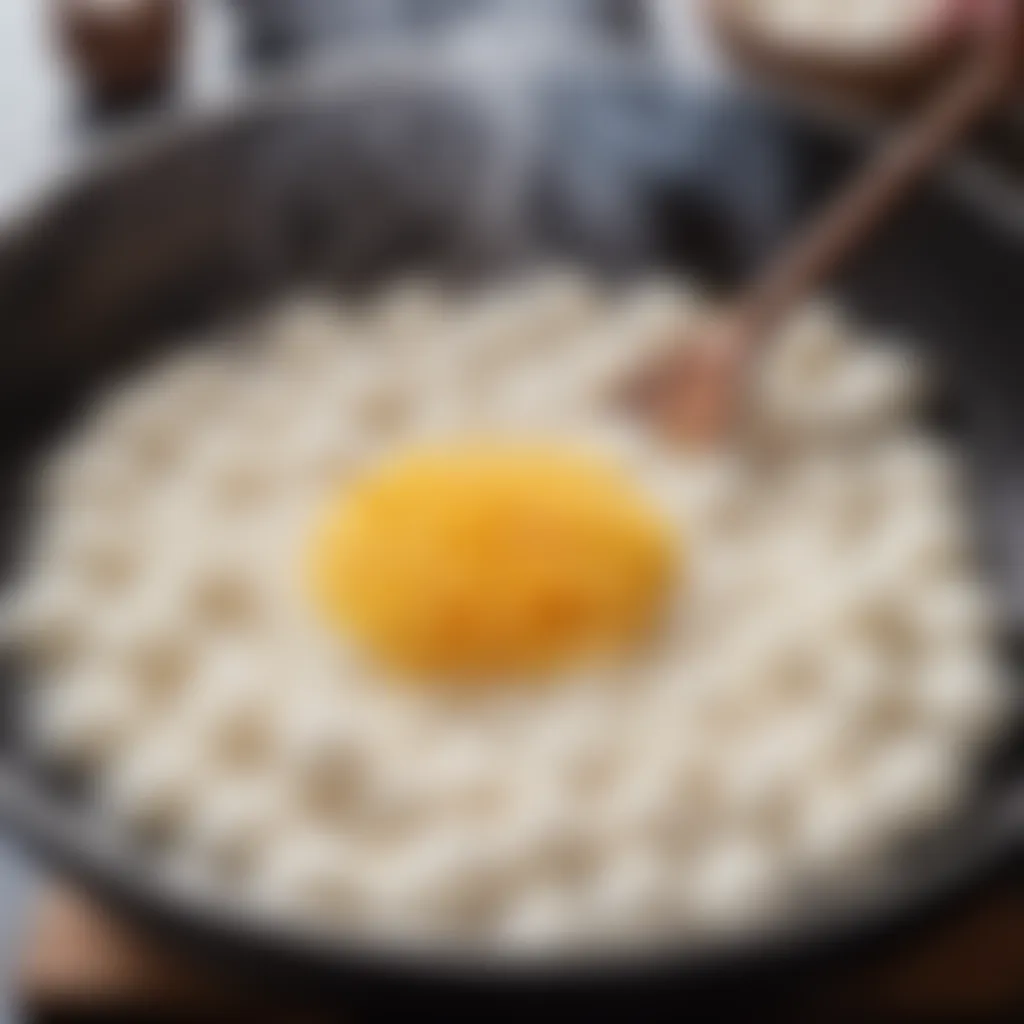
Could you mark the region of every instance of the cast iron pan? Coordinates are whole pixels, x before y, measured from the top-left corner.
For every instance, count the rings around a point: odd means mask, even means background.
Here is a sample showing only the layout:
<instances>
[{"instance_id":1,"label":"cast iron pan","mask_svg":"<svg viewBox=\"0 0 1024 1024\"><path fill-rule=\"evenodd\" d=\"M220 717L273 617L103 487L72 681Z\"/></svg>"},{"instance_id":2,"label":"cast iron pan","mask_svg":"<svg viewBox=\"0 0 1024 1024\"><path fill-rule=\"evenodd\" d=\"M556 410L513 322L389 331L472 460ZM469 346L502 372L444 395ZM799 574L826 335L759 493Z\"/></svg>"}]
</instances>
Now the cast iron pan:
<instances>
[{"instance_id":1,"label":"cast iron pan","mask_svg":"<svg viewBox=\"0 0 1024 1024\"><path fill-rule=\"evenodd\" d=\"M587 63L494 80L480 81L481 69L439 71L399 64L314 77L127 143L8 230L0 245L0 413L5 569L17 564L19 531L32 514L23 502L25 476L40 448L69 426L86 395L156 349L206 325L227 323L299 283L317 282L345 293L364 291L410 271L464 279L558 257L612 276L656 269L723 285L746 271L850 165L855 156L823 127L784 122L729 102L688 95L652 68ZM821 957L860 949L940 911L1018 857L1024 832L1024 768L1015 731L960 820L914 856L909 868L847 906L702 954L666 948L594 962L495 963L472 954L427 958L301 935L252 919L239 907L172 883L155 856L96 819L81 791L36 765L19 740L17 667L7 662L0 684L0 804L13 830L106 899L209 961L356 1005L456 1009L516 999L523 1011L538 1005L624 1007L633 1013L703 995L721 1001L804 971ZM943 429L957 431L975 482L978 533L1009 616L1011 638L1024 614L1024 407L1017 394L1024 361L1024 240L986 222L938 187L915 202L841 284L840 294L866 322L920 339L950 385Z\"/></svg>"}]
</instances>

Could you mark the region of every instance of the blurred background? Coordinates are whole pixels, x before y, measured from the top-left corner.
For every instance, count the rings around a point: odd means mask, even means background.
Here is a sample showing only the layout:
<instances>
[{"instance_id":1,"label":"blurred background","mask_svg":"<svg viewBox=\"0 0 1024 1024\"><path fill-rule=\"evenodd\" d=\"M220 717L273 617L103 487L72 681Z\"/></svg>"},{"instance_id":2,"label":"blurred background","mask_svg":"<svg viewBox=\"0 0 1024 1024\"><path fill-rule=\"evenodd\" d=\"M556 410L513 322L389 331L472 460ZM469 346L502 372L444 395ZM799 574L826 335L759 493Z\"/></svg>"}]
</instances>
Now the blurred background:
<instances>
[{"instance_id":1,"label":"blurred background","mask_svg":"<svg viewBox=\"0 0 1024 1024\"><path fill-rule=\"evenodd\" d=\"M794 138L787 119L793 112L824 121L853 148L865 147L913 108L913 96L927 90L926 77L883 89L812 73L789 75L722 35L699 0L4 0L0 5L0 219L18 217L45 188L102 149L156 121L185 118L307 67L368 60L399 47L436 55L436 60L504 60L513 78L532 62L558 63L577 50L627 52L677 77L694 99L691 136L659 147L621 131L615 142L619 161L645 161L656 176L660 164L689 167L697 189L729 188L742 196L757 251L768 248L796 198L792 176ZM1024 104L1017 98L944 168L947 181L980 216L1001 231L1024 231ZM17 973L38 954L39 897L44 885L38 871L0 838L0 1021L19 1019ZM903 7L894 0L873 20L816 24L812 12L771 27L775 40L807 50L834 54L891 52L905 26L883 14ZM720 118L736 96L743 96L742 113ZM859 7L822 1L804 8Z\"/></svg>"}]
</instances>

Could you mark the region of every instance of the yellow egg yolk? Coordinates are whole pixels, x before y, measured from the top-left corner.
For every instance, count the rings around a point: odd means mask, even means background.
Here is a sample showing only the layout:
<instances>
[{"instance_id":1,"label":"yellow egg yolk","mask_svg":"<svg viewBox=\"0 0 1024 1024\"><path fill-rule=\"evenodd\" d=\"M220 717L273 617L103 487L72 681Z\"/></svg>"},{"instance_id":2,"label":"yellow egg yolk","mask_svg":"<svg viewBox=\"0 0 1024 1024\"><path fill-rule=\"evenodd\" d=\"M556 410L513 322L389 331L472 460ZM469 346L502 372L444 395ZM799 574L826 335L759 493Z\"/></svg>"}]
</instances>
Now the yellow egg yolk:
<instances>
[{"instance_id":1,"label":"yellow egg yolk","mask_svg":"<svg viewBox=\"0 0 1024 1024\"><path fill-rule=\"evenodd\" d=\"M668 532L652 508L636 493L623 473L589 453L541 445L484 442L410 452L372 471L332 502L311 536L306 567L311 594L328 621L390 665L411 672L467 680L555 666L574 656L621 647L649 626L669 586L674 553Z\"/></svg>"}]
</instances>

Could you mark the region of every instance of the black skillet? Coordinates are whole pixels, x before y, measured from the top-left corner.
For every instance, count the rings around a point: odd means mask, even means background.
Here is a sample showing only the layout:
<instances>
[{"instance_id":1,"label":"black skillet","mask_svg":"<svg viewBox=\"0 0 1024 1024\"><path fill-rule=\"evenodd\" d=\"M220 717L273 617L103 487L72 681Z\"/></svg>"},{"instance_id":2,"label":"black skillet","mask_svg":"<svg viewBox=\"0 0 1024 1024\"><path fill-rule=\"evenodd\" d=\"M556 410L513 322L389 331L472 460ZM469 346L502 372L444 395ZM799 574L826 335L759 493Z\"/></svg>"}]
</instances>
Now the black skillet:
<instances>
[{"instance_id":1,"label":"black skillet","mask_svg":"<svg viewBox=\"0 0 1024 1024\"><path fill-rule=\"evenodd\" d=\"M19 533L32 513L23 501L26 472L39 450L71 424L83 401L107 380L191 330L232 321L300 283L315 282L353 295L405 274L426 272L459 280L562 258L612 276L659 269L725 285L748 271L854 163L850 146L824 128L689 93L655 69L590 62L521 76L513 88L472 69L444 71L397 63L310 78L127 142L8 230L0 243L0 432L3 462L3 549L7 568L16 564ZM1005 868L1018 866L1024 829L1024 777L1019 730L1012 733L963 815L882 885L831 911L700 954L670 948L582 963L560 958L513 966L470 954L419 957L300 934L262 922L220 898L177 886L161 869L158 857L97 820L81 790L36 764L20 742L17 667L7 662L0 684L0 806L12 830L107 900L197 954L257 978L384 1009L533 1007L600 1007L651 1016L655 1009L710 998L716 1006L805 973L825 957L850 956L931 917ZM978 532L1013 633L1024 615L1024 409L1017 390L1024 377L1024 240L969 209L940 184L909 206L836 289L866 323L919 339L945 378L949 397L941 425L962 443L975 484Z\"/></svg>"}]
</instances>

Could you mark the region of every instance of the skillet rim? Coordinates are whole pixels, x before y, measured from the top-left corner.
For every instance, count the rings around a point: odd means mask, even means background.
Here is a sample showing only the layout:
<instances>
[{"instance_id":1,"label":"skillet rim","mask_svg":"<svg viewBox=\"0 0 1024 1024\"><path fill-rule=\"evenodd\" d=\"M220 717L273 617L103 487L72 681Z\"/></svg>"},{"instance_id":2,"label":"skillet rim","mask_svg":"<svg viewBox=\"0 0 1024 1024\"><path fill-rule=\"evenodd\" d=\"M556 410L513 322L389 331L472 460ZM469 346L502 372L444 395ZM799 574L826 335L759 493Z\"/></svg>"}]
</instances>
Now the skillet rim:
<instances>
[{"instance_id":1,"label":"skillet rim","mask_svg":"<svg viewBox=\"0 0 1024 1024\"><path fill-rule=\"evenodd\" d=\"M378 947L357 935L348 940L318 935L311 928L264 920L240 907L209 898L194 887L184 891L160 877L146 857L123 856L128 851L89 842L78 815L63 812L14 751L7 737L0 734L0 825L7 825L33 848L132 916L157 925L159 931L239 953L244 961L280 962L287 973L311 971L331 984L372 984L399 980L416 985L451 985L473 989L511 984L517 991L596 985L600 988L654 979L671 979L673 985L699 983L743 973L773 975L786 966L805 965L827 955L915 925L993 876L1024 849L1024 772L983 819L964 850L948 846L930 869L916 871L912 886L901 876L902 893L881 892L848 913L832 913L818 921L753 932L724 946L679 949L677 945L574 956L556 955L542 959L487 956L463 950L412 952L394 944ZM377 54L342 66L316 65L203 109L178 112L165 120L130 131L101 152L87 154L84 164L64 171L20 214L0 221L0 257L7 258L52 220L62 204L80 191L212 132L224 131L269 109L340 99L348 87L376 88L375 74L398 74L403 81L458 85L460 69L411 60L403 53ZM971 208L950 174L939 176L940 198L958 208ZM843 137L845 128L799 112L807 124Z\"/></svg>"}]
</instances>

